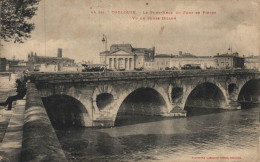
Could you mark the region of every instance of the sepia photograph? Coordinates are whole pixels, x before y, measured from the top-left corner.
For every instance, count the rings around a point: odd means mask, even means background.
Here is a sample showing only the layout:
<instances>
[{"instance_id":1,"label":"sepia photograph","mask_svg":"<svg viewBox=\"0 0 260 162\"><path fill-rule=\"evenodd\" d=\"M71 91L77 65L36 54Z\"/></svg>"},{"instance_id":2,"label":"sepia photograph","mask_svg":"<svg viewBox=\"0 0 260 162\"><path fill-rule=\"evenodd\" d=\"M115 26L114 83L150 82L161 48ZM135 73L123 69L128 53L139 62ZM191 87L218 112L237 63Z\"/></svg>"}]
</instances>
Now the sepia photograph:
<instances>
[{"instance_id":1,"label":"sepia photograph","mask_svg":"<svg viewBox=\"0 0 260 162\"><path fill-rule=\"evenodd\" d=\"M34 162L47 161L60 162L69 161L73 162L98 161L126 161L201 162L255 162L260 161L259 153L260 131L259 125L260 91L260 2L255 0L59 0L0 0L0 162Z\"/></svg>"}]
</instances>

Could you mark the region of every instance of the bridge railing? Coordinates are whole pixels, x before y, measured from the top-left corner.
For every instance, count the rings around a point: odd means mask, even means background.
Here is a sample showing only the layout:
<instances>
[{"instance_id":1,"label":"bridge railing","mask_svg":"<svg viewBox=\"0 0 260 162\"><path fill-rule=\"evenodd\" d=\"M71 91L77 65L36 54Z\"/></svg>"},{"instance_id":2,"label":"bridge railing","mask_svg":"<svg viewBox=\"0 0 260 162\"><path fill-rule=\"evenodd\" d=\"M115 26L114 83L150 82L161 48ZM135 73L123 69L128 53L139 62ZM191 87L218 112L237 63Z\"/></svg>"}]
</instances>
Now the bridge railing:
<instances>
[{"instance_id":1,"label":"bridge railing","mask_svg":"<svg viewBox=\"0 0 260 162\"><path fill-rule=\"evenodd\" d=\"M205 70L199 69L195 69L193 70L185 70L153 71L116 71L94 72L46 72L42 73L38 72L33 72L29 74L32 82L37 81L56 81L60 80L65 81L86 81L90 80L94 81L101 80L125 79L146 78L167 78L172 77L197 76L227 75L240 74L259 73L259 71L254 69L209 69Z\"/></svg>"}]
</instances>

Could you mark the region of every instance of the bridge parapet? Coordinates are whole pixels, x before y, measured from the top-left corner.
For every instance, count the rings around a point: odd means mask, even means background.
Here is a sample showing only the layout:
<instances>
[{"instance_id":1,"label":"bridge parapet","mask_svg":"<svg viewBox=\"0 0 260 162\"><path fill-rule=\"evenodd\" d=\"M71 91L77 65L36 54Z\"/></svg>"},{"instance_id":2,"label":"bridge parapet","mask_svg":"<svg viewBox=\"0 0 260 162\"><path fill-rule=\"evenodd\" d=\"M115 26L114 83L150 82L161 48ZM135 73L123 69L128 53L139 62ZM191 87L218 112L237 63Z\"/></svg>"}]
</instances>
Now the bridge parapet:
<instances>
[{"instance_id":1,"label":"bridge parapet","mask_svg":"<svg viewBox=\"0 0 260 162\"><path fill-rule=\"evenodd\" d=\"M23 130L23 135L22 150L21 157L22 157L21 161L61 161L63 162L67 160L56 135L51 123L35 85L29 82L27 90L26 103L25 114L25 118ZM51 145L51 150L50 148Z\"/></svg>"},{"instance_id":2,"label":"bridge parapet","mask_svg":"<svg viewBox=\"0 0 260 162\"><path fill-rule=\"evenodd\" d=\"M39 83L40 82L59 83L73 82L106 81L117 80L146 79L167 78L190 77L216 76L227 75L232 75L251 74L256 74L256 73L260 74L260 72L254 69L209 69L205 70L199 69L195 69L197 70L185 70L163 71L120 71L92 72L59 72L51 73L49 72L45 73L33 72L29 74L30 76L31 82Z\"/></svg>"}]
</instances>

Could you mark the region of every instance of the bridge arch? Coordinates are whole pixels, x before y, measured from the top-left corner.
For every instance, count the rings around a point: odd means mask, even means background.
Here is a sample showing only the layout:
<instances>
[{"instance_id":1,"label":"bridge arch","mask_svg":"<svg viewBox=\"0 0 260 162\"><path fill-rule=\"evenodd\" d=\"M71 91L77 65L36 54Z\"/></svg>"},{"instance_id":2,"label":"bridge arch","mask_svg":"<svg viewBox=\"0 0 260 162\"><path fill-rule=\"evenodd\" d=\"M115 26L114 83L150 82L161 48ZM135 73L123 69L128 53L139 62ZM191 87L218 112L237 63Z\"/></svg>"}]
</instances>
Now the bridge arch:
<instances>
[{"instance_id":1,"label":"bridge arch","mask_svg":"<svg viewBox=\"0 0 260 162\"><path fill-rule=\"evenodd\" d=\"M200 107L210 108L214 108L214 107L218 108L222 108L226 106L228 103L228 98L225 90L220 84L216 84L212 82L210 82L206 81L208 82L203 82L198 84L189 90L186 94L183 101L184 101L184 109L186 109L188 105L189 106L196 105Z\"/></svg>"},{"instance_id":2,"label":"bridge arch","mask_svg":"<svg viewBox=\"0 0 260 162\"><path fill-rule=\"evenodd\" d=\"M77 99L71 96L63 94L56 94L47 97L43 97L42 99L47 112L49 117L51 121L54 126L87 126L91 125L91 119L89 114L85 106Z\"/></svg>"},{"instance_id":3,"label":"bridge arch","mask_svg":"<svg viewBox=\"0 0 260 162\"><path fill-rule=\"evenodd\" d=\"M115 121L119 114L122 113L140 115L151 115L151 116L155 115L159 115L162 113L167 113L169 110L168 105L169 107L169 103L167 93L163 94L155 88L147 87L139 87L139 88L128 90L127 92L120 95L117 101L116 108L114 111L116 112L114 116L114 121Z\"/></svg>"},{"instance_id":4,"label":"bridge arch","mask_svg":"<svg viewBox=\"0 0 260 162\"><path fill-rule=\"evenodd\" d=\"M239 93L237 95L237 100L240 102L259 102L260 100L260 80L258 79L249 79L251 80L244 81L243 84L241 84L238 91Z\"/></svg>"}]
</instances>

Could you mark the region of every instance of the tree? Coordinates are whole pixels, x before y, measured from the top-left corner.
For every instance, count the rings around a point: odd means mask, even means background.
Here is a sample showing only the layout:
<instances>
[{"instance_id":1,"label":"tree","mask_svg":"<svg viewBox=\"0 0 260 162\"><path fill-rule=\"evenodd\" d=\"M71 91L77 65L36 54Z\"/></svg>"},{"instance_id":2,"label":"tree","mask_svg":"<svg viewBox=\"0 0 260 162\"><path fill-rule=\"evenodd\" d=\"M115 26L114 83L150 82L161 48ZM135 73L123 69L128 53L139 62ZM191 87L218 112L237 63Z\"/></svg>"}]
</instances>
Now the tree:
<instances>
[{"instance_id":1,"label":"tree","mask_svg":"<svg viewBox=\"0 0 260 162\"><path fill-rule=\"evenodd\" d=\"M0 27L0 39L4 39L3 40L8 42L12 41L20 43L22 43L28 38L30 38L30 34L31 32L35 27L34 23L30 22L30 20L36 13L37 8L36 5L38 5L40 0L0 0L0 14L1 12L0 19L1 24Z\"/></svg>"}]
</instances>

